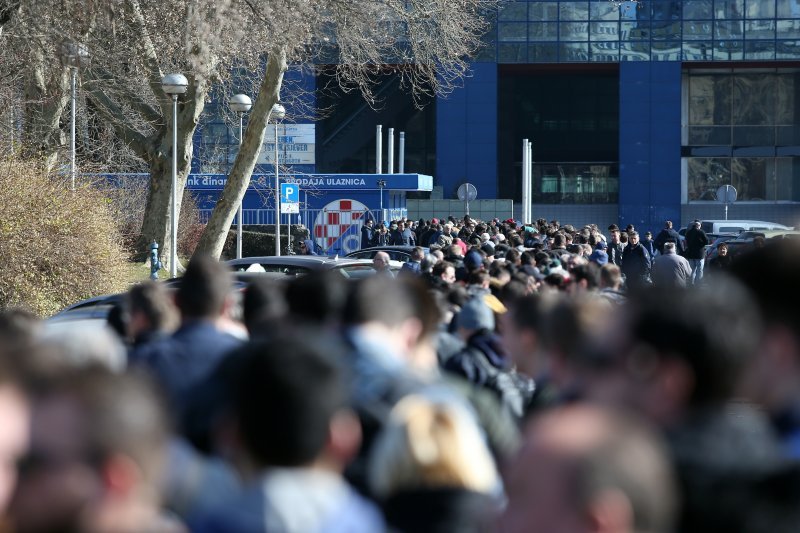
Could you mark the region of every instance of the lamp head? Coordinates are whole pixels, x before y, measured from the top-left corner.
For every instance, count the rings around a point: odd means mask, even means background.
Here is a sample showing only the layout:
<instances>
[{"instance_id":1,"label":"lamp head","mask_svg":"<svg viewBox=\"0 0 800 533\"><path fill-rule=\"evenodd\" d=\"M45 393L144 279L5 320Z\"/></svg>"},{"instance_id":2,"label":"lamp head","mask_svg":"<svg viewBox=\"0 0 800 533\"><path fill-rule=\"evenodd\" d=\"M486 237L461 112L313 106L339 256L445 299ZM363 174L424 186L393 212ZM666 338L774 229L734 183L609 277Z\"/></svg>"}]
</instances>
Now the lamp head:
<instances>
[{"instance_id":1,"label":"lamp head","mask_svg":"<svg viewBox=\"0 0 800 533\"><path fill-rule=\"evenodd\" d=\"M231 110L237 113L243 113L247 112L251 109L252 105L252 101L250 97L244 94L236 94L230 98L229 102L229 106Z\"/></svg>"},{"instance_id":2,"label":"lamp head","mask_svg":"<svg viewBox=\"0 0 800 533\"><path fill-rule=\"evenodd\" d=\"M184 94L188 88L188 79L183 75L178 73L176 74L169 74L163 77L161 81L162 88L166 94L173 95Z\"/></svg>"}]
</instances>

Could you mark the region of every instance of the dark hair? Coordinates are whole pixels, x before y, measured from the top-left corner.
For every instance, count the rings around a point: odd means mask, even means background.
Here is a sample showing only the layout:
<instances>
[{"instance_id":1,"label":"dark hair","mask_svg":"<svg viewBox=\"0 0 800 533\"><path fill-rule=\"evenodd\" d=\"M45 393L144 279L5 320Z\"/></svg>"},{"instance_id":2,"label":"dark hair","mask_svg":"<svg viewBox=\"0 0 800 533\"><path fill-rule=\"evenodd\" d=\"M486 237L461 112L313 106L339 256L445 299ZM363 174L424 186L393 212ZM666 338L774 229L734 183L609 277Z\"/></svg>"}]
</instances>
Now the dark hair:
<instances>
[{"instance_id":1,"label":"dark hair","mask_svg":"<svg viewBox=\"0 0 800 533\"><path fill-rule=\"evenodd\" d=\"M432 273L433 277L439 277L444 274L447 268L455 268L454 264L448 261L440 261L433 266Z\"/></svg>"},{"instance_id":2,"label":"dark hair","mask_svg":"<svg viewBox=\"0 0 800 533\"><path fill-rule=\"evenodd\" d=\"M192 258L180 282L176 296L176 304L183 317L200 318L217 318L222 312L225 301L232 289L232 277L228 268L217 260L207 255L200 255Z\"/></svg>"},{"instance_id":3,"label":"dark hair","mask_svg":"<svg viewBox=\"0 0 800 533\"><path fill-rule=\"evenodd\" d=\"M313 271L307 275L298 277L290 281L286 288L285 297L288 304L290 315L307 323L324 324L339 318L346 302L348 289L345 279L339 274L331 270Z\"/></svg>"},{"instance_id":4,"label":"dark hair","mask_svg":"<svg viewBox=\"0 0 800 533\"><path fill-rule=\"evenodd\" d=\"M393 279L386 279L379 276L373 276L350 283L349 292L343 314L344 323L350 325L363 324L369 322L378 322L387 326L396 326L414 314L413 306L406 291L406 286Z\"/></svg>"},{"instance_id":5,"label":"dark hair","mask_svg":"<svg viewBox=\"0 0 800 533\"><path fill-rule=\"evenodd\" d=\"M318 331L304 335L300 332L268 341L249 342L229 356L243 358L237 385L235 405L241 437L245 448L260 466L290 467L306 465L319 456L327 441L330 423L335 413L345 406L347 395L339 362L342 357L337 344L333 339L322 340Z\"/></svg>"},{"instance_id":6,"label":"dark hair","mask_svg":"<svg viewBox=\"0 0 800 533\"><path fill-rule=\"evenodd\" d=\"M264 278L260 277L252 280L244 291L243 304L243 321L251 338L257 337L274 330L276 323L284 319L288 311L288 307L284 295L285 286L270 278ZM263 326L272 326L268 328Z\"/></svg>"},{"instance_id":7,"label":"dark hair","mask_svg":"<svg viewBox=\"0 0 800 533\"><path fill-rule=\"evenodd\" d=\"M600 278L600 267L594 262L589 262L589 263L577 265L570 270L571 274L575 281L578 282L582 280L585 280L587 284L587 289L591 290L595 289L599 286Z\"/></svg>"},{"instance_id":8,"label":"dark hair","mask_svg":"<svg viewBox=\"0 0 800 533\"><path fill-rule=\"evenodd\" d=\"M734 280L721 275L709 279L705 286L690 290L662 289L657 288L635 293L630 301L630 333L632 342L648 346L663 358L677 358L682 360L693 370L694 386L690 401L693 406L714 405L730 400L744 365L755 352L761 337L761 322L756 305L745 288Z\"/></svg>"},{"instance_id":9,"label":"dark hair","mask_svg":"<svg viewBox=\"0 0 800 533\"><path fill-rule=\"evenodd\" d=\"M127 292L126 301L129 316L135 313L142 313L147 319L153 331L165 330L172 326L175 319L175 312L168 293L164 285L151 281L145 281L134 286Z\"/></svg>"}]
</instances>

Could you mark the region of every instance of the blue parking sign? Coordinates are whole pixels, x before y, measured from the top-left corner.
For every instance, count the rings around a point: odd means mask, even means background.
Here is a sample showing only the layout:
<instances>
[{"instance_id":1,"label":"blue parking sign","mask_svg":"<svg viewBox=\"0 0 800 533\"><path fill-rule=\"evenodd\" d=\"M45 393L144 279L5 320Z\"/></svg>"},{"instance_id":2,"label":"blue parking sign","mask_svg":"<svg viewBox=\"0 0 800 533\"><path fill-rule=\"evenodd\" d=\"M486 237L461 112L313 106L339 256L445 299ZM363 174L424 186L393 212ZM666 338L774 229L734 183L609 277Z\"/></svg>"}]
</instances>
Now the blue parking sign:
<instances>
[{"instance_id":1,"label":"blue parking sign","mask_svg":"<svg viewBox=\"0 0 800 533\"><path fill-rule=\"evenodd\" d=\"M281 196L280 200L281 206L281 214L288 214L299 213L299 185L292 183L281 183Z\"/></svg>"}]
</instances>

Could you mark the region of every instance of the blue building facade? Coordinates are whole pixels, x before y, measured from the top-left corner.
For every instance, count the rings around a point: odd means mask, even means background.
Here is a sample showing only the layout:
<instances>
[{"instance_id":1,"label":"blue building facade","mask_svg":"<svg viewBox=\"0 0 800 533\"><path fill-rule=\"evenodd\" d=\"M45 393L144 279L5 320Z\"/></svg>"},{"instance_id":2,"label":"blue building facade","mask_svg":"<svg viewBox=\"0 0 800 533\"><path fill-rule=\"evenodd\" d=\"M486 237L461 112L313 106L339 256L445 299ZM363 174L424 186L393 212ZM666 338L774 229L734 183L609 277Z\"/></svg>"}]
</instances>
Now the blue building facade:
<instances>
[{"instance_id":1,"label":"blue building facade","mask_svg":"<svg viewBox=\"0 0 800 533\"><path fill-rule=\"evenodd\" d=\"M460 183L475 183L481 198L521 198L521 142L525 137L533 142L533 217L557 218L563 223L611 222L656 230L667 219L684 223L694 218L722 218L723 207L714 196L718 187L729 183L738 189L738 200L730 209L730 218L764 219L800 226L800 0L655 0L625 1L593 0L518 0L503 3L462 87L444 97L431 99L421 110L390 75L380 81L375 92L381 102L373 110L356 95L331 95L324 75L295 74L294 81L312 96L308 107L328 111L314 118L316 142L313 163L293 169L301 173L369 173L375 170L375 124L407 133L405 171L433 176L433 184L445 199L453 198ZM220 141L203 133L199 142ZM197 168L205 172L222 172L221 168Z\"/></svg>"}]
</instances>

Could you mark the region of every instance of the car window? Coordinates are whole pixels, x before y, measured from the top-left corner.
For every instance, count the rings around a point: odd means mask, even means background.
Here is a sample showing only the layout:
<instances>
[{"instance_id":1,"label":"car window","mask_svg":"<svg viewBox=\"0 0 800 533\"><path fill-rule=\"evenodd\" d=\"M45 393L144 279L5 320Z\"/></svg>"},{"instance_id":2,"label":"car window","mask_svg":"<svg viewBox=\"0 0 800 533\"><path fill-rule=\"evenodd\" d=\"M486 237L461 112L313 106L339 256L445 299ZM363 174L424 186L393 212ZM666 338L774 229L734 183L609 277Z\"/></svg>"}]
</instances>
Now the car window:
<instances>
[{"instance_id":1,"label":"car window","mask_svg":"<svg viewBox=\"0 0 800 533\"><path fill-rule=\"evenodd\" d=\"M372 275L376 272L372 266L365 264L361 265L345 265L334 269L348 279L358 279Z\"/></svg>"},{"instance_id":2,"label":"car window","mask_svg":"<svg viewBox=\"0 0 800 533\"><path fill-rule=\"evenodd\" d=\"M375 251L359 251L347 255L348 258L363 259L372 259L377 252Z\"/></svg>"},{"instance_id":3,"label":"car window","mask_svg":"<svg viewBox=\"0 0 800 533\"><path fill-rule=\"evenodd\" d=\"M398 251L388 251L391 260L394 260L403 262L407 262L410 260L410 256L406 253Z\"/></svg>"},{"instance_id":4,"label":"car window","mask_svg":"<svg viewBox=\"0 0 800 533\"><path fill-rule=\"evenodd\" d=\"M740 227L736 227L732 226L728 227L722 225L719 229L719 233L738 233L744 230L744 228Z\"/></svg>"}]
</instances>

